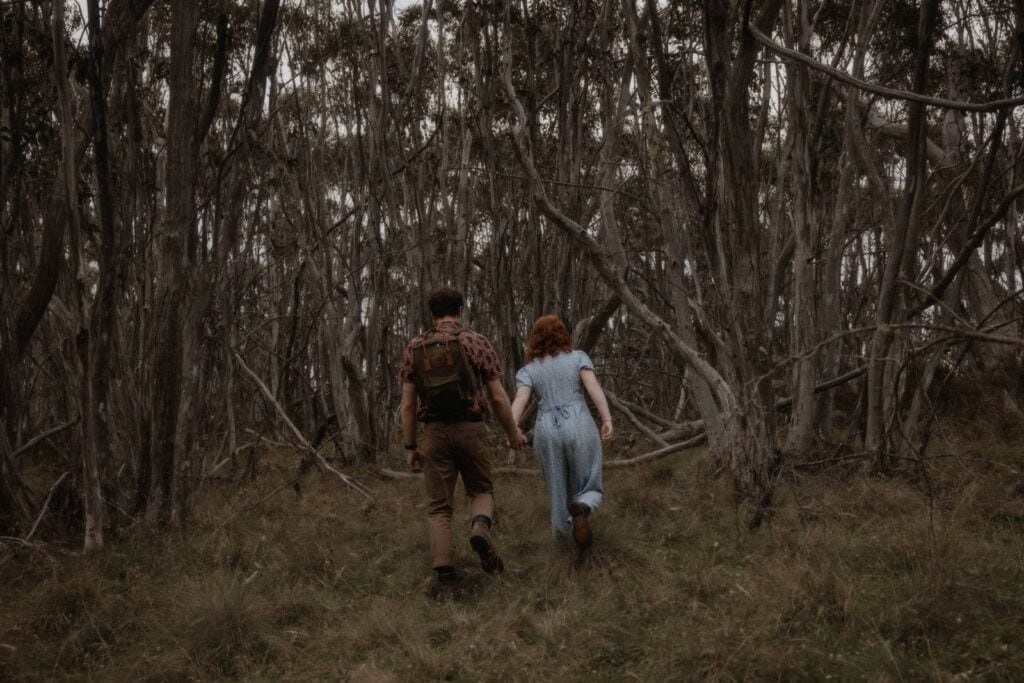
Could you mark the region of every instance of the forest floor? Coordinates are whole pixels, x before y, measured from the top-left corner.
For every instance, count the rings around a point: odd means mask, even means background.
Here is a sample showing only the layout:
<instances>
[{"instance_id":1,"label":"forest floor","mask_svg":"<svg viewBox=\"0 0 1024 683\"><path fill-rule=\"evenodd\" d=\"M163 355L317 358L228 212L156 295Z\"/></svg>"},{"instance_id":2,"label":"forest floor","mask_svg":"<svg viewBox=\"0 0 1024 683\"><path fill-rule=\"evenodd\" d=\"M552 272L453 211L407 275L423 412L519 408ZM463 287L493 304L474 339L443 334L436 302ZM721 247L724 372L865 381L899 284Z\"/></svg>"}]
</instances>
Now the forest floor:
<instances>
[{"instance_id":1,"label":"forest floor","mask_svg":"<svg viewBox=\"0 0 1024 683\"><path fill-rule=\"evenodd\" d=\"M751 533L724 477L714 477L704 452L689 452L637 469L606 472L606 505L592 518L597 541L589 561L576 567L571 550L550 539L542 482L529 476L498 476L497 540L508 570L496 580L479 572L467 543L460 539L458 563L469 590L455 603L437 604L425 595L429 572L421 485L414 481L381 481L362 475L374 495L373 505L329 476L311 475L301 497L283 486L294 474L295 454L263 453L254 482L209 484L198 505L196 526L188 537L127 530L102 553L84 557L60 550L0 552L0 679L180 680L217 678L391 680L693 680L857 679L1024 680L1024 444L971 448L973 460L943 457L930 461L929 478L882 477L841 469L785 477L772 521Z\"/></svg>"}]
</instances>

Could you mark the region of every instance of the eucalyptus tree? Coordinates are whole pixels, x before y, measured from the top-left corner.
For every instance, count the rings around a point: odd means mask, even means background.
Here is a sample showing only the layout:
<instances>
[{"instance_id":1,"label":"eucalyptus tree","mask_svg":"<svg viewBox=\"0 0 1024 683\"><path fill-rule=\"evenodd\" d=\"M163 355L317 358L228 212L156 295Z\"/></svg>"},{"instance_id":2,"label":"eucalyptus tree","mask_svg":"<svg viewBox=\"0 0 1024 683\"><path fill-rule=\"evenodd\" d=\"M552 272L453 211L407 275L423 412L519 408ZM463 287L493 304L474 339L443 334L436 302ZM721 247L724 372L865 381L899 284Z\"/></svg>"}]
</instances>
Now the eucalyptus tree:
<instances>
[{"instance_id":1,"label":"eucalyptus tree","mask_svg":"<svg viewBox=\"0 0 1024 683\"><path fill-rule=\"evenodd\" d=\"M299 455L298 479L314 465L363 492L343 466L386 467L394 428L397 360L405 340L427 323L424 292L442 282L465 290L473 325L494 338L511 382L531 319L546 311L560 314L601 365L612 403L637 431L623 442L623 463L649 462L706 440L760 520L769 510L775 481L787 463L815 461L826 448L869 452L876 467L889 468L925 448L941 394L958 377L997 378L1019 372L1024 251L1017 202L1022 192L1020 2L747 0L566 2L562 0L267 2L113 0L78 3L13 1L0 4L2 67L0 170L0 525L25 537L67 527L96 549L109 528L141 520L182 527L209 476L244 476L240 457L262 443L291 444ZM1012 406L1016 395L1006 379L991 386Z\"/></svg>"}]
</instances>

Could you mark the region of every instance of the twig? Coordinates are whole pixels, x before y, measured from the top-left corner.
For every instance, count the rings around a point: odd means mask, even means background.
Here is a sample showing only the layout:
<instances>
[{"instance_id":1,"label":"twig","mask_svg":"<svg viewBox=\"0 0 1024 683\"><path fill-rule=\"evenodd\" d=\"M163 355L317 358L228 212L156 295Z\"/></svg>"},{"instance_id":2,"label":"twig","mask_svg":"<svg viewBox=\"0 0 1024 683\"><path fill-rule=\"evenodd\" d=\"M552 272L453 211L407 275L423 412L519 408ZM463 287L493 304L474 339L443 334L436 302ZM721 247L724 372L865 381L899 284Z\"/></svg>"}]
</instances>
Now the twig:
<instances>
[{"instance_id":1,"label":"twig","mask_svg":"<svg viewBox=\"0 0 1024 683\"><path fill-rule=\"evenodd\" d=\"M895 329L923 329L946 332L966 339L1013 346L1024 347L1024 338L995 335L973 330L967 330L953 326L934 324L929 325L923 324L897 323L891 323L881 327Z\"/></svg>"},{"instance_id":2,"label":"twig","mask_svg":"<svg viewBox=\"0 0 1024 683\"><path fill-rule=\"evenodd\" d=\"M379 472L382 477L386 479L397 480L415 480L422 479L422 473L416 472L406 472L394 470L386 468L380 468Z\"/></svg>"},{"instance_id":3,"label":"twig","mask_svg":"<svg viewBox=\"0 0 1024 683\"><path fill-rule=\"evenodd\" d=\"M256 437L260 441L266 442L268 444L280 448L295 448L295 443L276 441L257 432L250 428L246 428L245 431ZM249 444L245 444L237 448L235 452L236 454L242 450L243 448L255 445L251 443Z\"/></svg>"},{"instance_id":4,"label":"twig","mask_svg":"<svg viewBox=\"0 0 1024 683\"><path fill-rule=\"evenodd\" d=\"M966 329L959 327L939 324L917 323L890 323L882 325L868 325L838 331L802 352L781 360L764 373L747 381L748 385L755 386L783 368L789 363L793 363L816 354L818 350L845 337L880 330L891 333L897 330L920 330L945 332L960 338L1014 346L1024 347L1024 338L991 334L973 329ZM815 387L814 394L851 380L866 372L868 365L864 365L830 381ZM782 409L792 403L793 398L789 397L779 401L775 406Z\"/></svg>"},{"instance_id":5,"label":"twig","mask_svg":"<svg viewBox=\"0 0 1024 683\"><path fill-rule=\"evenodd\" d=\"M380 468L379 472L382 478L393 480L418 480L423 478L422 473L414 472L406 472L384 468ZM526 468L504 467L498 467L491 470L497 474L506 474L530 476L536 476L541 474L540 469Z\"/></svg>"},{"instance_id":6,"label":"twig","mask_svg":"<svg viewBox=\"0 0 1024 683\"><path fill-rule=\"evenodd\" d=\"M229 462L242 451L247 448L251 448L255 446L257 442L250 442L237 446L231 455L225 457L219 462L213 465L209 470L207 474L212 476L214 474L224 465ZM261 435L250 429L246 430L255 435L259 439L263 438ZM268 443L271 440L267 439Z\"/></svg>"},{"instance_id":7,"label":"twig","mask_svg":"<svg viewBox=\"0 0 1024 683\"><path fill-rule=\"evenodd\" d=\"M57 488L70 473L66 472L61 475L51 487L39 513L33 525L24 540L27 544L31 539L40 523L45 515L52 497Z\"/></svg>"},{"instance_id":8,"label":"twig","mask_svg":"<svg viewBox=\"0 0 1024 683\"><path fill-rule=\"evenodd\" d=\"M669 445L668 442L651 429L641 422L631 409L626 405L612 392L605 390L605 393L611 405L624 415L633 425L658 446L665 447Z\"/></svg>"},{"instance_id":9,"label":"twig","mask_svg":"<svg viewBox=\"0 0 1024 683\"><path fill-rule=\"evenodd\" d=\"M678 443L669 445L665 447L640 456L624 460L610 461L604 463L604 469L611 469L627 467L645 463L662 458L680 451L700 445L706 438L706 432L703 432L693 437Z\"/></svg>"},{"instance_id":10,"label":"twig","mask_svg":"<svg viewBox=\"0 0 1024 683\"><path fill-rule=\"evenodd\" d=\"M702 432L690 439L664 447L646 454L625 460L605 461L603 465L604 469L614 469L632 466L656 460L680 451L697 446L706 439L706 433ZM419 473L405 472L382 468L380 472L381 476L387 479L402 480L412 480L421 479L423 475ZM533 476L541 474L540 469L505 467L493 468L495 473Z\"/></svg>"},{"instance_id":11,"label":"twig","mask_svg":"<svg viewBox=\"0 0 1024 683\"><path fill-rule=\"evenodd\" d=\"M323 467L337 476L341 481L355 490L368 499L372 501L372 496L366 487L347 475L341 472L328 463L318 451L312 447L292 421L266 385L248 366L237 351L232 348L232 353L242 369L258 387L263 395L273 406L296 438L300 449L307 453Z\"/></svg>"},{"instance_id":12,"label":"twig","mask_svg":"<svg viewBox=\"0 0 1024 683\"><path fill-rule=\"evenodd\" d=\"M870 454L866 451L814 461L793 463L792 468L807 468L841 462L849 460L862 459L868 456Z\"/></svg>"},{"instance_id":13,"label":"twig","mask_svg":"<svg viewBox=\"0 0 1024 683\"><path fill-rule=\"evenodd\" d=\"M34 548L39 547L34 544L23 539L15 537L9 536L0 536L0 542L3 542L11 544L18 544L27 547Z\"/></svg>"},{"instance_id":14,"label":"twig","mask_svg":"<svg viewBox=\"0 0 1024 683\"><path fill-rule=\"evenodd\" d=\"M1019 197L1024 193L1024 185L1018 185L1009 191L987 220L976 228L969 239L962 247L956 257L939 280L929 291L926 298L908 312L908 318L919 314L940 300L959 272L968 262L971 256L984 240L990 230L1000 222Z\"/></svg>"},{"instance_id":15,"label":"twig","mask_svg":"<svg viewBox=\"0 0 1024 683\"><path fill-rule=\"evenodd\" d=\"M27 452L36 445L42 441L63 431L73 426L79 422L80 417L76 416L75 418L67 422L42 433L33 438L14 451L12 458L17 459L23 454Z\"/></svg>"},{"instance_id":16,"label":"twig","mask_svg":"<svg viewBox=\"0 0 1024 683\"><path fill-rule=\"evenodd\" d=\"M255 509L282 491L295 485L300 480L297 478L284 484L271 492L259 500L240 510L234 512L230 514L220 522L221 527L226 526L226 524L240 514L245 514Z\"/></svg>"},{"instance_id":17,"label":"twig","mask_svg":"<svg viewBox=\"0 0 1024 683\"><path fill-rule=\"evenodd\" d=\"M815 386L813 393L818 394L851 381L859 377L865 373L867 369L868 365L863 365L844 374ZM777 401L776 408L780 409L787 407L795 401L794 397L787 397Z\"/></svg>"},{"instance_id":18,"label":"twig","mask_svg":"<svg viewBox=\"0 0 1024 683\"><path fill-rule=\"evenodd\" d=\"M636 415L645 417L655 423L667 430L675 430L684 431L692 428L692 425L685 424L674 422L659 415L647 409L642 406L616 395L615 399L628 408ZM605 390L606 395L612 396L607 388Z\"/></svg>"},{"instance_id":19,"label":"twig","mask_svg":"<svg viewBox=\"0 0 1024 683\"><path fill-rule=\"evenodd\" d=\"M540 469L530 468L500 467L495 469L496 472L502 474L520 475L533 476L540 475L541 473Z\"/></svg>"},{"instance_id":20,"label":"twig","mask_svg":"<svg viewBox=\"0 0 1024 683\"><path fill-rule=\"evenodd\" d=\"M967 456L954 453L932 455L918 458L910 458L906 456L889 456L895 459L901 459L924 462L933 460L944 459L952 459L960 461L983 463L988 465L997 466L1003 468L1007 471L1018 476L1024 476L1024 471L1009 464L996 460L985 458Z\"/></svg>"},{"instance_id":21,"label":"twig","mask_svg":"<svg viewBox=\"0 0 1024 683\"><path fill-rule=\"evenodd\" d=\"M644 206L642 200L638 197L622 190L599 185L574 183L538 176L538 179L543 182L555 185L576 188L598 190L611 193L619 194L635 201L640 205ZM527 176L476 167L455 167L447 169L450 172L457 172L466 171L478 173L487 173L512 179L525 180L530 180L531 178Z\"/></svg>"}]
</instances>

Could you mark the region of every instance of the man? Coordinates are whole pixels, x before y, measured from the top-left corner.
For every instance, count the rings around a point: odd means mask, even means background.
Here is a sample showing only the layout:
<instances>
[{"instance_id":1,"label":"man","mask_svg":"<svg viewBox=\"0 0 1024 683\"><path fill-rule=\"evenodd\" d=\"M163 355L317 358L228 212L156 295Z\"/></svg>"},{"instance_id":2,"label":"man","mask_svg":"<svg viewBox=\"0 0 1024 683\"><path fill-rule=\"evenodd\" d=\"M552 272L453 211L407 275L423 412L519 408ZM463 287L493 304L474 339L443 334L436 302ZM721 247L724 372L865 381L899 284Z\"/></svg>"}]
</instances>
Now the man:
<instances>
[{"instance_id":1,"label":"man","mask_svg":"<svg viewBox=\"0 0 1024 683\"><path fill-rule=\"evenodd\" d=\"M442 286L432 291L427 299L435 327L408 342L402 357L400 375L402 383L401 422L408 467L414 471L423 470L428 500L428 532L434 572L432 592L440 601L450 599L458 593L458 576L454 568L451 524L456 480L460 474L469 500L471 516L470 544L479 557L483 571L494 574L503 570L503 564L497 553L490 533L494 510L491 455L487 442L487 430L482 421L486 398L496 419L507 433L509 446L518 450L526 445L526 438L513 419L509 398L501 383L501 366L492 344L485 336L461 327L463 296L458 290ZM417 420L424 423L423 434L417 440Z\"/></svg>"}]
</instances>

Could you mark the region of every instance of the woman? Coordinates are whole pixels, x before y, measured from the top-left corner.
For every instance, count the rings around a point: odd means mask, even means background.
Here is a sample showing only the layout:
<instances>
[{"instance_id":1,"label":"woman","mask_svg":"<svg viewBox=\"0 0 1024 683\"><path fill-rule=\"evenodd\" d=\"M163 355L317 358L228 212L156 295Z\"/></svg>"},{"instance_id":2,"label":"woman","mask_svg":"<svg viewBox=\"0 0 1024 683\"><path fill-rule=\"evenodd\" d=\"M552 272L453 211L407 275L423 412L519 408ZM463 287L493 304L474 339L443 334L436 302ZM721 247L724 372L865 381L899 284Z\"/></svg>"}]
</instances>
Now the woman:
<instances>
[{"instance_id":1,"label":"woman","mask_svg":"<svg viewBox=\"0 0 1024 683\"><path fill-rule=\"evenodd\" d=\"M602 501L602 442L612 439L613 426L606 398L597 379L591 360L585 352L572 349L568 329L556 315L544 315L534 323L527 345L526 364L516 375L517 391L512 408L514 419L519 422L532 395L536 394L539 404L533 444L547 487L551 506L550 519L555 535L565 536L571 527L573 540L581 551L589 547L592 537L588 516ZM584 387L597 408L601 421L600 433L584 400Z\"/></svg>"}]
</instances>

